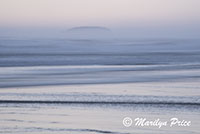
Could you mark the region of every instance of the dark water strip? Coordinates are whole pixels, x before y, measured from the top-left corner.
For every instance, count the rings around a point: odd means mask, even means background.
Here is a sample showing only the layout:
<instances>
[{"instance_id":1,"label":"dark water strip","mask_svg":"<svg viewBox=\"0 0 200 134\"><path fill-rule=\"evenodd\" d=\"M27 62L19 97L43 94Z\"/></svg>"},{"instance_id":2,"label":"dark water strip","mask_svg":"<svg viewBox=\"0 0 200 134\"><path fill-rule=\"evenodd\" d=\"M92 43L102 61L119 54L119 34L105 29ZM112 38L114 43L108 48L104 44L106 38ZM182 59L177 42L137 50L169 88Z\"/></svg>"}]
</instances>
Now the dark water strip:
<instances>
[{"instance_id":1,"label":"dark water strip","mask_svg":"<svg viewBox=\"0 0 200 134\"><path fill-rule=\"evenodd\" d=\"M69 132L76 132L83 133L83 132L92 133L90 132L97 134L95 133L108 134L131 134L129 133L125 133L110 131L106 130L92 129L74 129L60 128L61 129L53 128L49 128L33 127L25 127L27 128L23 128L25 129L21 131L14 131L17 132L29 132L31 129L31 132L49 132L47 131L52 132L62 132L60 131ZM5 133L5 131L0 131L0 133L3 132ZM24 131L24 130L28 130L29 131Z\"/></svg>"},{"instance_id":2,"label":"dark water strip","mask_svg":"<svg viewBox=\"0 0 200 134\"><path fill-rule=\"evenodd\" d=\"M85 105L92 104L111 104L115 105L128 104L137 104L154 105L193 105L200 106L200 102L180 102L164 101L156 101L158 102L150 101L50 101L46 100L48 101L37 100L39 101L35 100L0 100L0 103L6 103L17 104L15 103L20 104L87 104Z\"/></svg>"}]
</instances>

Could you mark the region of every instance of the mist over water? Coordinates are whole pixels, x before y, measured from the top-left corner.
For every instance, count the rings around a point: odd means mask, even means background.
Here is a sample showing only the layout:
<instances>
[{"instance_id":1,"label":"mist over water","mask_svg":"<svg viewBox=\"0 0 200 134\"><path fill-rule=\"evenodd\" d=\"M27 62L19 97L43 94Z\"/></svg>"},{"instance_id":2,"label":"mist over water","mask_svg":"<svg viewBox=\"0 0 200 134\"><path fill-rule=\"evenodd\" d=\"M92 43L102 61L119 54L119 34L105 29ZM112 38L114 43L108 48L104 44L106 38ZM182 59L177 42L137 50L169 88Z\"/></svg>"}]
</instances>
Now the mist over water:
<instances>
[{"instance_id":1,"label":"mist over water","mask_svg":"<svg viewBox=\"0 0 200 134\"><path fill-rule=\"evenodd\" d=\"M200 31L200 29L194 25L195 26L188 26L182 25L178 26L174 25L170 26L157 26L151 25L153 26L143 25L122 25L117 26L95 25L73 25L75 26L49 27L40 26L24 27L0 27L0 37L2 38L6 37L13 38L19 38L23 39L28 38L51 38L56 39L54 38L71 39L71 38L78 39L88 39L86 38L92 39L90 38L97 39L143 39L195 39L199 39ZM82 27L80 26L87 27L96 27L94 26L107 28L110 31L104 32L97 32L99 31L87 32L79 31L79 35L78 32L70 32L70 29L77 27Z\"/></svg>"}]
</instances>

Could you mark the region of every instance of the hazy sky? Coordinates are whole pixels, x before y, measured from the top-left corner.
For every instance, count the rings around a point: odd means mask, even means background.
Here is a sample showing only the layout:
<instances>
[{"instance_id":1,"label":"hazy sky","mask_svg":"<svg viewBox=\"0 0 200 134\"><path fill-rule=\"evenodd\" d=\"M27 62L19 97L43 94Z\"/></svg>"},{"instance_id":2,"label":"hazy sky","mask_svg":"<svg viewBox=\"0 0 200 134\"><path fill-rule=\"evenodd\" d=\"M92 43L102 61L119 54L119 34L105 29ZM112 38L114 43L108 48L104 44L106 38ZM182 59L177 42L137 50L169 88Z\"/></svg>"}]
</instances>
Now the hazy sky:
<instances>
[{"instance_id":1,"label":"hazy sky","mask_svg":"<svg viewBox=\"0 0 200 134\"><path fill-rule=\"evenodd\" d=\"M193 24L194 23L200 22L200 0L0 0L0 26L32 26L36 25L41 26L55 26L78 25L121 25L126 24L130 25L139 24L157 23L156 25L164 24L179 23Z\"/></svg>"},{"instance_id":2,"label":"hazy sky","mask_svg":"<svg viewBox=\"0 0 200 134\"><path fill-rule=\"evenodd\" d=\"M0 0L0 27L29 27L33 26L44 27L69 27L87 25L95 25L111 27L138 27L147 28L174 27L178 28L179 27L187 29L195 29L199 27L200 21L200 0Z\"/></svg>"}]
</instances>

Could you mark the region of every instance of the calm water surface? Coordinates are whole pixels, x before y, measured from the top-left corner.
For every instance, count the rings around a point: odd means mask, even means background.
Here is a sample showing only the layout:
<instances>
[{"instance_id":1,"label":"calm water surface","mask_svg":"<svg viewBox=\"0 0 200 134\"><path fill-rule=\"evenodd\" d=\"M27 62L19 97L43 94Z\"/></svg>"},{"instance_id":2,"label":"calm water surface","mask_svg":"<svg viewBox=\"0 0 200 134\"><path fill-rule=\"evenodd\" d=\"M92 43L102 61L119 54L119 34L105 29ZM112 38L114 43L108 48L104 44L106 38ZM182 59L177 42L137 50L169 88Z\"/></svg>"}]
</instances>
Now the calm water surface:
<instances>
[{"instance_id":1,"label":"calm water surface","mask_svg":"<svg viewBox=\"0 0 200 134\"><path fill-rule=\"evenodd\" d=\"M145 133L196 134L200 133L199 125L200 121L200 44L199 40L175 40L170 39L148 40L80 40L58 39L20 39L0 38L0 133L18 133L16 134L29 133L37 134L46 133L68 133L72 134L89 133L109 133L113 134L138 133ZM139 127L134 125L134 119L139 117L151 120L159 119L163 121L168 121L174 117L184 120L188 120L192 122L191 126L187 127L174 127L164 126L160 128L156 127ZM127 116L133 118L133 123L131 127L125 127L122 123L123 118Z\"/></svg>"}]
</instances>

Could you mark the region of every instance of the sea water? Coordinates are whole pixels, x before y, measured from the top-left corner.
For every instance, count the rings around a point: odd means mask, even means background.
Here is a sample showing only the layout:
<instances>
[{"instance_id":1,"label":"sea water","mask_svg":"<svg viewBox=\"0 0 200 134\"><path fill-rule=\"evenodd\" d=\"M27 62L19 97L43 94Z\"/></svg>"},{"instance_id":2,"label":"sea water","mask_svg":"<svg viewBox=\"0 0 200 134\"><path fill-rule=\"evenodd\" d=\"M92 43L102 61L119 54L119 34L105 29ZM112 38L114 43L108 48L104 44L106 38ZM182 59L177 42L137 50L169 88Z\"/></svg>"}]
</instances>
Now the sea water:
<instances>
[{"instance_id":1,"label":"sea water","mask_svg":"<svg viewBox=\"0 0 200 134\"><path fill-rule=\"evenodd\" d=\"M71 134L76 133L109 133L113 134L136 133L163 133L178 134L199 133L200 113L200 40L194 39L126 39L121 40L117 39L65 39L61 38L49 39L48 38L38 39L0 38L0 133L32 133L36 134L47 133L67 133ZM142 118L152 122L156 120L167 122L167 125L160 128L155 125L136 126L135 118ZM191 121L191 126L178 126L170 127L170 118L176 118L182 121ZM123 119L126 117L132 118L132 123L130 127L123 124Z\"/></svg>"}]
</instances>

